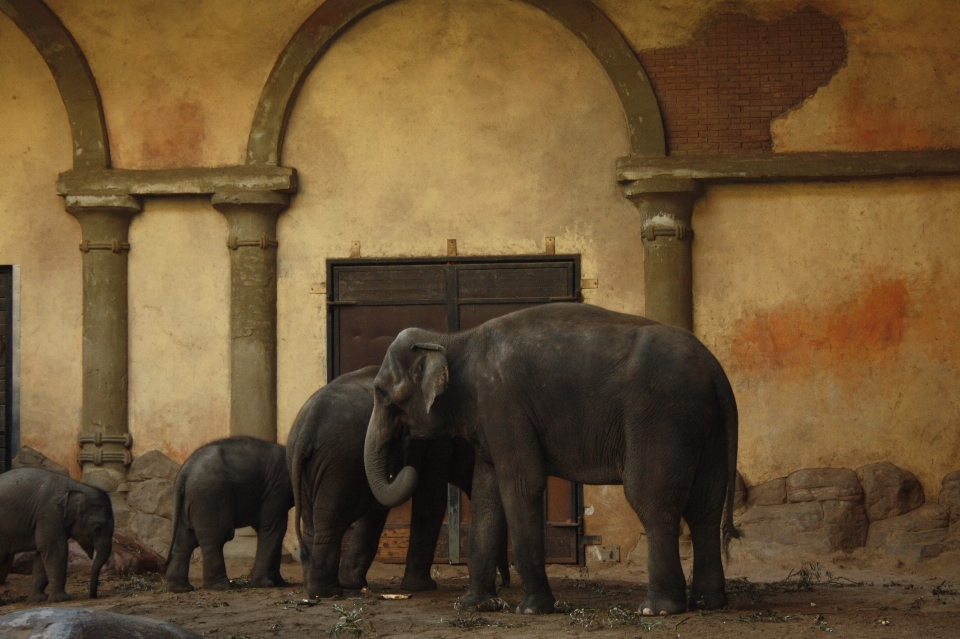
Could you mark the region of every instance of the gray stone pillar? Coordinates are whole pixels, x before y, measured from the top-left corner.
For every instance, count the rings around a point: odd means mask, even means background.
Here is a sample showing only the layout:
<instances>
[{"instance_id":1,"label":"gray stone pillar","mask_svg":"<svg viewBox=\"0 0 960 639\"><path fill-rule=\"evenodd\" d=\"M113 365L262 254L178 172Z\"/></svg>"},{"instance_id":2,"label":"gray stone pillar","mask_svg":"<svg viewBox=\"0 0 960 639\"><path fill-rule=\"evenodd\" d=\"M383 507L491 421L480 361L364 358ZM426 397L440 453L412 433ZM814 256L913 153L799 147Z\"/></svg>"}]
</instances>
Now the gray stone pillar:
<instances>
[{"instance_id":1,"label":"gray stone pillar","mask_svg":"<svg viewBox=\"0 0 960 639\"><path fill-rule=\"evenodd\" d=\"M77 458L83 469L83 481L111 492L124 480L127 467L133 459L130 450L132 440L128 426L128 255L128 230L131 217L142 209L140 199L124 194L111 195L68 195L65 200L65 209L80 222L82 233L80 248L83 254L83 378L82 421L79 438L81 450Z\"/></svg>"},{"instance_id":2,"label":"gray stone pillar","mask_svg":"<svg viewBox=\"0 0 960 639\"><path fill-rule=\"evenodd\" d=\"M230 227L227 244L231 258L231 293L230 314L231 336L231 405L230 434L250 436L273 442L277 441L277 330L277 258L276 223L278 214L289 204L289 195L270 191L227 191L215 193L212 199L213 206L227 217Z\"/></svg>"},{"instance_id":3,"label":"gray stone pillar","mask_svg":"<svg viewBox=\"0 0 960 639\"><path fill-rule=\"evenodd\" d=\"M651 319L693 331L692 261L691 246L693 235L691 221L694 205L703 192L702 186L695 180L680 178L650 178L630 182L624 185L624 194L637 205L642 217L642 239L644 247L645 315Z\"/></svg>"}]
</instances>

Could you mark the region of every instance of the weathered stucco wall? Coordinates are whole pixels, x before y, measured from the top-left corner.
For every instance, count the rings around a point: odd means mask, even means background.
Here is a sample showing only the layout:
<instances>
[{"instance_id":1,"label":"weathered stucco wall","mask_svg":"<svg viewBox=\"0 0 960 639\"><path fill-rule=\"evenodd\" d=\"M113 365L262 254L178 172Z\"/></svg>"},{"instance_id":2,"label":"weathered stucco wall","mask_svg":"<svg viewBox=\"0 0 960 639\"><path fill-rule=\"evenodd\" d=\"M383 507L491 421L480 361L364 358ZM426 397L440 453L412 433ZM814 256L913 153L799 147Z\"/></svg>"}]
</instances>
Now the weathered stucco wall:
<instances>
[{"instance_id":1,"label":"weathered stucco wall","mask_svg":"<svg viewBox=\"0 0 960 639\"><path fill-rule=\"evenodd\" d=\"M134 455L158 448L180 464L198 447L214 439L229 436L229 306L230 284L226 219L203 198L165 198L148 200L142 213L135 217L130 229L129 295L130 299L130 430L134 438Z\"/></svg>"},{"instance_id":2,"label":"weathered stucco wall","mask_svg":"<svg viewBox=\"0 0 960 639\"><path fill-rule=\"evenodd\" d=\"M361 240L363 256L443 255L447 238L457 238L461 254L541 253L543 236L557 236L557 251L583 254L583 276L600 278L600 290L586 292L588 302L636 314L644 309L638 213L616 190L614 162L629 150L623 116L611 83L578 38L520 0L403 0L364 19L333 46L309 77L290 123L283 164L299 169L301 189L279 224L279 435L282 442L302 401L325 381L325 307L309 286L325 281L325 259L348 256L350 241ZM944 473L960 467L954 296L960 265L952 249L960 196L957 179L713 188L694 214L695 329L728 367L742 415L741 469L750 484L805 467L891 461L916 473L932 498ZM154 168L240 164L258 96L278 53L318 2L77 2L50 0L81 46L100 85L115 167ZM0 160L0 263L23 264L22 441L74 469L80 412L81 298L79 227L53 192L56 174L71 167L69 126L50 73L30 42L0 14ZM130 228L130 421L137 454L156 447L180 462L198 445L228 433L229 279L226 222L202 199L149 200ZM960 18L951 1L817 0L811 4L840 21L847 34L848 62L813 97L771 125L775 151L960 148L960 77L955 40ZM805 0L668 0L656 4L599 0L637 50L683 45L715 11L738 9L772 20L808 4ZM629 552L640 531L618 488L587 487L588 531Z\"/></svg>"},{"instance_id":3,"label":"weathered stucco wall","mask_svg":"<svg viewBox=\"0 0 960 639\"><path fill-rule=\"evenodd\" d=\"M284 161L300 171L301 189L279 224L279 429L282 442L301 404L326 379L326 316L320 296L310 295L310 285L325 281L325 258L349 256L350 241L360 240L363 257L445 255L447 238L456 238L461 255L543 253L543 236L556 236L557 253L582 253L583 276L600 279L600 290L585 292L590 302L634 313L642 312L642 250L637 233L623 232L637 225L637 209L620 195L612 178L616 158L630 151L625 120L613 86L594 57L576 37L540 11L519 2L477 0L449 3L436 0L416 0L392 5L366 18L332 47L306 82L290 122Z\"/></svg>"},{"instance_id":4,"label":"weathered stucco wall","mask_svg":"<svg viewBox=\"0 0 960 639\"><path fill-rule=\"evenodd\" d=\"M6 15L0 15L0 167L0 264L21 264L21 444L41 450L80 476L76 460L81 401L81 275L80 230L78 222L64 211L63 203L52 188L58 173L72 167L72 150L69 123L55 83L40 54Z\"/></svg>"},{"instance_id":5,"label":"weathered stucco wall","mask_svg":"<svg viewBox=\"0 0 960 639\"><path fill-rule=\"evenodd\" d=\"M741 470L748 484L756 484L808 466L854 467L886 460L916 473L930 499L937 496L943 475L960 467L960 389L958 385L960 329L955 291L960 287L960 261L954 239L960 230L960 179L929 179L849 184L787 185L758 188L739 186L713 189L695 212L697 239L694 255L696 331L721 359L736 388L741 417ZM769 211L782 212L773 221Z\"/></svg>"}]
</instances>

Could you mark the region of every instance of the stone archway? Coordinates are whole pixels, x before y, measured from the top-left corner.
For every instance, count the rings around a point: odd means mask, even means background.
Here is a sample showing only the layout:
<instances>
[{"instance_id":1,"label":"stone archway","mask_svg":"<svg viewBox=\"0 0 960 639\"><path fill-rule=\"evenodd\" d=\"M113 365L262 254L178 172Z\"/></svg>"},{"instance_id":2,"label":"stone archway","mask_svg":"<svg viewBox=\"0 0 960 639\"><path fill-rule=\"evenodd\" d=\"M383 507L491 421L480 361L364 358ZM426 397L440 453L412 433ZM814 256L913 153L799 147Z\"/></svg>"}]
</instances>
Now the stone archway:
<instances>
[{"instance_id":1,"label":"stone archway","mask_svg":"<svg viewBox=\"0 0 960 639\"><path fill-rule=\"evenodd\" d=\"M108 168L110 164L109 143L99 91L94 76L80 47L58 17L40 0L0 0L0 11L6 14L31 41L46 62L58 86L70 123L74 152L74 169Z\"/></svg>"},{"instance_id":2,"label":"stone archway","mask_svg":"<svg viewBox=\"0 0 960 639\"><path fill-rule=\"evenodd\" d=\"M390 4L396 0L327 0L299 28L277 60L263 89L251 129L245 162L250 165L279 165L288 121L302 84L312 69L336 39L368 14ZM596 57L613 83L626 116L633 154L645 156L662 156L666 155L664 134L659 107L642 66L628 43L610 19L589 0L523 0L549 15L582 40Z\"/></svg>"}]
</instances>

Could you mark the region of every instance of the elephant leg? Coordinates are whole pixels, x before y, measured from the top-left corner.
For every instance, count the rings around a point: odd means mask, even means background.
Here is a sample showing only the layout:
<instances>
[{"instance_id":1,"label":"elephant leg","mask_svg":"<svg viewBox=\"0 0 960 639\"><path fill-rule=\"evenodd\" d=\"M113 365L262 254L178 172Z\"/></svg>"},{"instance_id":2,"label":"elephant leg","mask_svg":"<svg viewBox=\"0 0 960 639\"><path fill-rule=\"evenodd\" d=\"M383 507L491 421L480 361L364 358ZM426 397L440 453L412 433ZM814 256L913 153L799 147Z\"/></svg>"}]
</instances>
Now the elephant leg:
<instances>
[{"instance_id":1,"label":"elephant leg","mask_svg":"<svg viewBox=\"0 0 960 639\"><path fill-rule=\"evenodd\" d=\"M680 515L689 494L689 486L692 481L692 471L669 462L670 454L659 451L657 446L651 446L650 455L661 454L639 468L628 463L624 473L624 490L626 498L639 517L647 536L649 586L647 596L638 611L644 615L678 614L687 610L686 586L679 553Z\"/></svg>"},{"instance_id":2,"label":"elephant leg","mask_svg":"<svg viewBox=\"0 0 960 639\"><path fill-rule=\"evenodd\" d=\"M343 591L338 576L340 566L341 546L344 534L352 523L361 517L368 505L366 501L358 498L355 492L346 489L333 482L340 477L330 477L323 480L315 492L312 505L312 536L303 540L305 544L310 544L309 573L306 583L308 596L313 598L343 595Z\"/></svg>"},{"instance_id":3,"label":"elephant leg","mask_svg":"<svg viewBox=\"0 0 960 639\"><path fill-rule=\"evenodd\" d=\"M193 587L189 581L189 567L192 553L200 545L195 534L189 527L188 522L180 518L178 522L178 528L174 536L173 546L170 550L166 573L166 585L167 591L180 593L194 591Z\"/></svg>"},{"instance_id":4,"label":"elephant leg","mask_svg":"<svg viewBox=\"0 0 960 639\"><path fill-rule=\"evenodd\" d=\"M521 466L500 469L499 482L506 517L513 540L515 565L522 579L526 596L517 608L517 613L532 614L543 614L555 612L555 599L550 588L545 568L544 528L545 524L543 500L546 478L538 459L529 459ZM494 566L500 557L502 538L497 538L498 545L491 557Z\"/></svg>"},{"instance_id":5,"label":"elephant leg","mask_svg":"<svg viewBox=\"0 0 960 639\"><path fill-rule=\"evenodd\" d=\"M282 495L267 496L261 509L259 526L257 528L257 551L253 570L251 576L251 584L255 587L279 587L288 585L280 574L280 565L283 546L283 541L287 528L287 510L282 509L283 501Z\"/></svg>"},{"instance_id":6,"label":"elephant leg","mask_svg":"<svg viewBox=\"0 0 960 639\"><path fill-rule=\"evenodd\" d=\"M474 470L471 505L469 573L470 577L470 586L460 600L461 609L482 608L484 603L496 597L496 567L500 544L505 535L506 523L501 497L493 465L477 460Z\"/></svg>"},{"instance_id":7,"label":"elephant leg","mask_svg":"<svg viewBox=\"0 0 960 639\"><path fill-rule=\"evenodd\" d=\"M225 530L221 528L207 529L196 528L195 532L200 546L203 560L203 588L210 590L224 590L229 589L231 585L227 575L223 550L224 545L234 537L234 529Z\"/></svg>"},{"instance_id":8,"label":"elephant leg","mask_svg":"<svg viewBox=\"0 0 960 639\"><path fill-rule=\"evenodd\" d=\"M412 591L437 590L437 585L430 573L432 567L439 535L447 505L448 484L446 480L448 474L442 464L427 464L422 474L413 497L409 544L404 577L400 585L401 589Z\"/></svg>"},{"instance_id":9,"label":"elephant leg","mask_svg":"<svg viewBox=\"0 0 960 639\"><path fill-rule=\"evenodd\" d=\"M380 537L390 510L378 505L371 509L355 523L348 551L339 568L339 583L343 588L351 590L360 590L368 585L366 575L378 551Z\"/></svg>"},{"instance_id":10,"label":"elephant leg","mask_svg":"<svg viewBox=\"0 0 960 639\"><path fill-rule=\"evenodd\" d=\"M280 560L282 552L283 541L287 525L274 522L263 524L257 529L257 548L254 566L251 576L251 585L258 588L279 587L289 585L282 578L280 574Z\"/></svg>"},{"instance_id":11,"label":"elephant leg","mask_svg":"<svg viewBox=\"0 0 960 639\"><path fill-rule=\"evenodd\" d=\"M715 448L720 454L709 453L707 462L700 465L702 470L696 478L684 512L684 518L690 527L694 554L692 585L688 603L690 609L720 609L726 607L728 602L725 590L725 580L722 557L721 527L728 479L727 475L726 450L721 441Z\"/></svg>"},{"instance_id":12,"label":"elephant leg","mask_svg":"<svg viewBox=\"0 0 960 639\"><path fill-rule=\"evenodd\" d=\"M42 561L42 567L44 571L43 583L46 587L46 580L49 579L50 593L48 601L53 602L61 602L71 599L65 591L68 547L65 539L62 543L54 542L40 549L39 556ZM43 588L39 587L37 583L36 562L34 568L34 592L42 592Z\"/></svg>"},{"instance_id":13,"label":"elephant leg","mask_svg":"<svg viewBox=\"0 0 960 639\"><path fill-rule=\"evenodd\" d=\"M48 580L43 559L39 551L34 558L32 574L32 584L31 591L26 600L31 603L43 602L47 600L48 596L45 592L48 584Z\"/></svg>"}]
</instances>

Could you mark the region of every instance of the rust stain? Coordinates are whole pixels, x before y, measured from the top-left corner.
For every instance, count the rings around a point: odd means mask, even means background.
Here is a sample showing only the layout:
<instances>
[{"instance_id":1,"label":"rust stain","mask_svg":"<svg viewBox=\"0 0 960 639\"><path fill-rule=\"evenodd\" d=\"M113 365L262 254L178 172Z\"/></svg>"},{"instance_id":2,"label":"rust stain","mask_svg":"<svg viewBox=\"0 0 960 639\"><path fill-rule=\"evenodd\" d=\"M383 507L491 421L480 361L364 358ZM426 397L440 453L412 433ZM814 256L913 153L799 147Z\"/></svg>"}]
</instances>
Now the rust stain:
<instances>
[{"instance_id":1,"label":"rust stain","mask_svg":"<svg viewBox=\"0 0 960 639\"><path fill-rule=\"evenodd\" d=\"M832 366L843 363L879 363L891 357L902 341L908 298L907 283L901 279L872 280L856 295L835 307L818 310L808 305L792 304L739 320L735 333L740 336L734 340L732 351L738 365L753 372L798 367Z\"/></svg>"},{"instance_id":2,"label":"rust stain","mask_svg":"<svg viewBox=\"0 0 960 639\"><path fill-rule=\"evenodd\" d=\"M167 102L155 95L149 99L144 101L137 113L138 127L143 131L140 146L140 165L145 168L184 168L200 164L206 131L204 112L199 102L186 100Z\"/></svg>"},{"instance_id":3,"label":"rust stain","mask_svg":"<svg viewBox=\"0 0 960 639\"><path fill-rule=\"evenodd\" d=\"M842 122L838 132L846 145L856 150L918 150L942 147L946 142L938 142L929 130L916 126L916 114L914 110L903 109L893 97L888 104L878 103L875 92L867 89L864 78L857 78L851 82L843 103Z\"/></svg>"}]
</instances>

